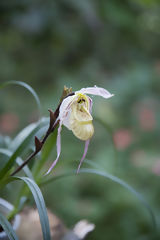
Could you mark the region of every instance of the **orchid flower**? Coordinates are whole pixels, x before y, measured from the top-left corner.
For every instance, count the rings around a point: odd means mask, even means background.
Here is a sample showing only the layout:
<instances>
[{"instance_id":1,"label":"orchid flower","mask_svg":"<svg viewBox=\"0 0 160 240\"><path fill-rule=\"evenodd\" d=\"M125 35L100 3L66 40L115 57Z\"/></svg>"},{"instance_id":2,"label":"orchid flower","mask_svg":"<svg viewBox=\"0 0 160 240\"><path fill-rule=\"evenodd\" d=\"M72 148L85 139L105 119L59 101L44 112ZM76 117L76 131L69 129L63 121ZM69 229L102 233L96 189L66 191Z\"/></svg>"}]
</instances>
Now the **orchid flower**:
<instances>
[{"instance_id":1,"label":"orchid flower","mask_svg":"<svg viewBox=\"0 0 160 240\"><path fill-rule=\"evenodd\" d=\"M69 96L62 101L59 111L59 115L57 119L58 122L59 120L59 125L57 137L57 157L55 161L54 161L49 169L46 174L50 173L50 172L54 167L59 159L61 150L61 133L62 125L63 125L73 132L74 135L78 138L83 141L85 141L85 147L83 155L81 159L78 167L77 172L78 173L81 165L87 153L90 140L94 133L94 128L92 123L93 119L91 114L92 110L92 99L88 96L85 94L97 95L107 99L113 96L113 94L110 94L106 89L95 86L93 87L83 88L80 90L75 92L75 94L71 96Z\"/></svg>"}]
</instances>

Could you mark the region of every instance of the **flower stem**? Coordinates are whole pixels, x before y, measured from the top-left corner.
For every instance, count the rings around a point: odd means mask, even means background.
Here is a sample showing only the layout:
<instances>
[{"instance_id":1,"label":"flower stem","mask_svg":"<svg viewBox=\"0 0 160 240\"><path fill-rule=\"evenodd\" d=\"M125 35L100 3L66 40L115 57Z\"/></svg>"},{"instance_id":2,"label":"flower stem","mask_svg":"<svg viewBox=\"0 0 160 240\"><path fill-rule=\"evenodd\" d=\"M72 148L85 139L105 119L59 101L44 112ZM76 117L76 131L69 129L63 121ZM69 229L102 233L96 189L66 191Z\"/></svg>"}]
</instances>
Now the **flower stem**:
<instances>
[{"instance_id":1,"label":"flower stem","mask_svg":"<svg viewBox=\"0 0 160 240\"><path fill-rule=\"evenodd\" d=\"M13 176L21 170L25 165L29 163L29 161L35 157L41 150L43 146L50 134L54 132L55 129L59 123L58 117L59 115L59 111L62 101L69 96L75 95L74 94L74 92L68 92L72 90L70 89L64 88L60 102L57 107L55 111L56 112L52 112L52 110L49 110L50 114L50 124L48 129L44 137L41 141L36 137L35 138L35 150L23 163L23 164L18 167L10 176Z\"/></svg>"}]
</instances>

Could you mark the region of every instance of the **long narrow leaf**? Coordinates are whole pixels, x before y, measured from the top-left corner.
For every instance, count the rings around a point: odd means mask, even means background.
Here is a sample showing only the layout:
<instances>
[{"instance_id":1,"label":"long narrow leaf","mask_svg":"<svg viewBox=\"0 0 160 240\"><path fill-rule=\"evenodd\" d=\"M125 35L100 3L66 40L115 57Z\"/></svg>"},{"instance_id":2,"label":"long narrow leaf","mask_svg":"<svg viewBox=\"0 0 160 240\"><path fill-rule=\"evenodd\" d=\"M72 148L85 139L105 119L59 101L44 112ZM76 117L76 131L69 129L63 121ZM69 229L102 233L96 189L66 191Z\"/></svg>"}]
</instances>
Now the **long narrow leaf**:
<instances>
[{"instance_id":1,"label":"long narrow leaf","mask_svg":"<svg viewBox=\"0 0 160 240\"><path fill-rule=\"evenodd\" d=\"M8 220L0 213L0 224L4 230L6 234L10 240L18 240L18 238L16 234Z\"/></svg>"},{"instance_id":2,"label":"long narrow leaf","mask_svg":"<svg viewBox=\"0 0 160 240\"><path fill-rule=\"evenodd\" d=\"M24 173L25 171L26 176L32 179L33 179L33 176L29 168L27 167L29 166L25 166L23 169ZM10 157L12 154L12 152L7 149L0 148L0 153L1 153L7 156L8 157ZM16 163L19 165L23 164L23 162L22 158L18 157L16 159Z\"/></svg>"},{"instance_id":3,"label":"long narrow leaf","mask_svg":"<svg viewBox=\"0 0 160 240\"><path fill-rule=\"evenodd\" d=\"M41 192L40 188L38 186L33 180L26 177L14 177L14 179L21 180L25 182L28 186L30 190L31 191L35 201L38 211L40 219L43 235L43 239L45 240L49 240L51 239L50 232L49 222L46 208L42 193Z\"/></svg>"},{"instance_id":4,"label":"long narrow leaf","mask_svg":"<svg viewBox=\"0 0 160 240\"><path fill-rule=\"evenodd\" d=\"M38 124L36 123L32 123L30 124L19 132L16 136L11 142L9 148L11 151L15 151L19 146L32 131L36 128Z\"/></svg>"},{"instance_id":5,"label":"long narrow leaf","mask_svg":"<svg viewBox=\"0 0 160 240\"><path fill-rule=\"evenodd\" d=\"M7 184L11 182L16 180L20 180L26 183L30 190L34 198L38 211L40 219L42 229L43 237L44 240L51 240L50 231L49 222L46 208L42 193L41 192L40 188L38 186L33 180L26 177L8 177L5 183Z\"/></svg>"},{"instance_id":6,"label":"long narrow leaf","mask_svg":"<svg viewBox=\"0 0 160 240\"><path fill-rule=\"evenodd\" d=\"M154 228L156 228L156 221L155 216L150 206L143 197L140 193L139 193L132 187L124 181L119 178L108 173L100 170L93 169L87 168L82 168L84 169L80 169L79 173L85 174L89 174L88 173L97 175L103 177L112 181L119 184L128 190L135 195L140 202L145 206L149 213L151 217L152 223ZM51 182L62 178L65 177L73 175L77 176L76 175L76 171L74 170L69 170L57 176L55 176L43 181L41 184L42 185L47 184Z\"/></svg>"},{"instance_id":7,"label":"long narrow leaf","mask_svg":"<svg viewBox=\"0 0 160 240\"><path fill-rule=\"evenodd\" d=\"M105 172L99 170L91 169L81 169L81 173L89 173L101 176L109 179L119 184L128 190L136 196L139 200L147 209L151 217L152 221L154 227L156 227L156 222L154 214L150 206L145 200L139 192L138 192L132 187L124 181L120 179L117 177Z\"/></svg>"},{"instance_id":8,"label":"long narrow leaf","mask_svg":"<svg viewBox=\"0 0 160 240\"><path fill-rule=\"evenodd\" d=\"M0 172L0 179L2 179L7 173L11 168L15 162L15 159L22 154L23 151L27 149L27 147L29 144L31 140L38 130L40 129L41 125L42 124L38 124L32 131L19 146L16 150L12 155L7 163L4 167Z\"/></svg>"},{"instance_id":9,"label":"long narrow leaf","mask_svg":"<svg viewBox=\"0 0 160 240\"><path fill-rule=\"evenodd\" d=\"M18 85L23 87L29 91L32 95L34 98L36 102L40 113L41 113L41 104L38 96L34 89L29 85L26 83L21 81L17 81L13 80L14 81L8 81L4 83L0 84L0 89L5 87L9 85Z\"/></svg>"},{"instance_id":10,"label":"long narrow leaf","mask_svg":"<svg viewBox=\"0 0 160 240\"><path fill-rule=\"evenodd\" d=\"M102 170L102 167L100 168L99 164L93 161L88 159L84 159L84 163L85 163L90 166L97 169Z\"/></svg>"},{"instance_id":11,"label":"long narrow leaf","mask_svg":"<svg viewBox=\"0 0 160 240\"><path fill-rule=\"evenodd\" d=\"M41 124L41 128L35 133L38 134L41 129L45 130L44 127L44 125L46 129L46 125L47 126L49 122L49 118L43 118L45 117L41 118L39 122L36 123L32 123L30 124L19 132L15 138L11 141L9 148L11 151L15 151L19 146L28 136L37 126ZM42 131L41 134L42 135L46 132L44 131Z\"/></svg>"}]
</instances>

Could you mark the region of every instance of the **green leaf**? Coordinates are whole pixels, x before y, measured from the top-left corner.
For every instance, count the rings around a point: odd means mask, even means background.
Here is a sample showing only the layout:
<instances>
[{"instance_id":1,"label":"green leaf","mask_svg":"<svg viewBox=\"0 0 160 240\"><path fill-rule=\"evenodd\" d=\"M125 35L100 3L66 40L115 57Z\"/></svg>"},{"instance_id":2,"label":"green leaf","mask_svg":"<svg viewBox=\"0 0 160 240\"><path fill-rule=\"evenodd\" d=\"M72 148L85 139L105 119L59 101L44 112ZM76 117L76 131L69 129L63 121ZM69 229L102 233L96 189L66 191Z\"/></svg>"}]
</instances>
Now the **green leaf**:
<instances>
[{"instance_id":1,"label":"green leaf","mask_svg":"<svg viewBox=\"0 0 160 240\"><path fill-rule=\"evenodd\" d=\"M17 149L19 146L25 139L35 128L36 126L37 128L37 123L33 123L31 124L30 124L19 132L16 137L12 140L10 144L9 149L13 151Z\"/></svg>"},{"instance_id":2,"label":"green leaf","mask_svg":"<svg viewBox=\"0 0 160 240\"><path fill-rule=\"evenodd\" d=\"M9 85L18 85L23 87L29 91L31 93L35 100L37 104L40 114L41 114L41 104L38 96L34 89L29 85L27 83L20 81L8 81L2 84L0 84L0 89L1 89Z\"/></svg>"},{"instance_id":3,"label":"green leaf","mask_svg":"<svg viewBox=\"0 0 160 240\"><path fill-rule=\"evenodd\" d=\"M8 177L5 182L7 184L11 182L16 180L20 180L26 183L30 190L34 198L38 211L40 219L41 227L42 227L43 239L46 240L51 240L50 231L49 223L46 206L45 205L44 199L40 189L36 183L32 179L25 177Z\"/></svg>"},{"instance_id":4,"label":"green leaf","mask_svg":"<svg viewBox=\"0 0 160 240\"><path fill-rule=\"evenodd\" d=\"M102 168L100 168L99 164L93 161L88 159L84 159L84 163L85 163L90 166L97 169L102 170Z\"/></svg>"},{"instance_id":5,"label":"green leaf","mask_svg":"<svg viewBox=\"0 0 160 240\"><path fill-rule=\"evenodd\" d=\"M43 235L43 239L45 240L49 240L51 239L50 232L49 222L46 208L42 193L41 192L40 188L38 186L33 180L26 177L13 177L14 180L21 180L25 182L28 186L30 190L31 191L35 201L38 211L40 219Z\"/></svg>"},{"instance_id":6,"label":"green leaf","mask_svg":"<svg viewBox=\"0 0 160 240\"><path fill-rule=\"evenodd\" d=\"M33 137L41 127L42 124L40 123L38 123L34 128L28 135L21 143L12 155L4 167L0 172L0 179L2 179L4 177L14 164L17 157L19 157L21 153L25 151L23 150L28 150L27 148L30 143L30 142Z\"/></svg>"},{"instance_id":7,"label":"green leaf","mask_svg":"<svg viewBox=\"0 0 160 240\"><path fill-rule=\"evenodd\" d=\"M93 169L87 168L82 168L84 169L80 169L79 174L94 174L103 177L112 181L119 184L128 190L136 196L141 203L145 206L149 213L151 217L152 223L154 228L156 229L156 220L153 212L150 206L140 193L139 193L132 187L124 181L119 178L108 173L100 170ZM69 170L57 176L55 176L41 182L41 185L43 185L51 182L62 178L65 177L73 175L77 176L76 174L76 170Z\"/></svg>"},{"instance_id":8,"label":"green leaf","mask_svg":"<svg viewBox=\"0 0 160 240\"><path fill-rule=\"evenodd\" d=\"M31 172L29 168L27 167L29 166L25 166L23 169L24 173L25 171L26 176L32 179L33 179L32 173ZM13 154L10 150L6 149L0 148L0 153L1 153L9 157ZM23 162L22 158L18 157L16 159L16 163L19 165L23 164Z\"/></svg>"},{"instance_id":9,"label":"green leaf","mask_svg":"<svg viewBox=\"0 0 160 240\"><path fill-rule=\"evenodd\" d=\"M15 151L19 146L28 136L38 125L41 125L41 128L38 129L36 133L37 135L42 128L43 130L43 132L42 130L41 135L43 135L45 131L44 130L46 129L46 125L50 124L49 123L49 118L42 118L36 123L34 123L30 124L19 132L15 138L11 141L9 148L10 150ZM45 128L42 127L45 126Z\"/></svg>"},{"instance_id":10,"label":"green leaf","mask_svg":"<svg viewBox=\"0 0 160 240\"><path fill-rule=\"evenodd\" d=\"M132 187L124 181L120 179L117 177L105 172L99 170L91 169L81 169L80 173L89 173L101 176L105 178L107 178L119 184L128 190L136 196L141 203L145 206L149 213L151 217L152 221L154 227L156 228L156 222L154 214L150 206L139 192L138 192Z\"/></svg>"},{"instance_id":11,"label":"green leaf","mask_svg":"<svg viewBox=\"0 0 160 240\"><path fill-rule=\"evenodd\" d=\"M4 230L6 234L10 240L18 240L18 238L11 225L9 221L0 213L0 224Z\"/></svg>"}]
</instances>

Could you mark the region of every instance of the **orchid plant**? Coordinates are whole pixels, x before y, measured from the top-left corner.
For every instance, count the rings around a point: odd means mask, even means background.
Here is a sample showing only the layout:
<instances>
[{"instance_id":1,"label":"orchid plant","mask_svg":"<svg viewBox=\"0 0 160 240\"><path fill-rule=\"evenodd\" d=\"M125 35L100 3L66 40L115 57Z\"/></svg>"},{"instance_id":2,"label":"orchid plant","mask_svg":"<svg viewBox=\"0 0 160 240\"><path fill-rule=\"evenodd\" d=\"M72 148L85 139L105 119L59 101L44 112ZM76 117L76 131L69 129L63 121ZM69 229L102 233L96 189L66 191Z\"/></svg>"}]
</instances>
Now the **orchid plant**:
<instances>
[{"instance_id":1,"label":"orchid plant","mask_svg":"<svg viewBox=\"0 0 160 240\"><path fill-rule=\"evenodd\" d=\"M105 89L100 87L94 86L95 87L82 88L81 90L73 92L71 88L64 87L63 93L59 103L55 111L50 110L49 127L48 124L48 118L43 118L39 121L26 127L10 142L6 148L0 146L0 154L7 156L7 161L4 165L0 167L0 189L4 187L11 182L17 180L23 181L23 184L17 196L13 211L7 217L7 219L0 213L0 224L9 236L12 232L13 238L9 239L19 240L18 239L10 224L7 220L11 220L23 207L30 195L27 186L28 186L33 196L37 206L41 223L43 235L43 239L50 240L50 233L49 224L46 207L44 201L43 196L39 187L54 180L55 176L49 178L46 176L44 177L44 166L47 160L47 157L51 151L55 142L57 149L57 156L45 175L49 174L59 160L61 151L61 131L63 125L72 132L79 139L85 142L85 147L83 155L78 166L77 173L89 173L98 175L111 180L121 185L136 195L141 202L148 208L154 223L154 217L150 208L142 197L130 186L122 180L110 174L94 169L87 169L89 168L80 169L82 163L85 159L90 141L94 133L93 119L92 114L92 98L87 95L95 95L100 96L106 99L111 98L113 95ZM40 102L38 97L34 90L26 83L15 81L11 81L0 85L0 89L1 89L11 84L19 85L25 87L34 97L40 109ZM46 144L51 144L45 157L39 158L37 161L34 161L30 168L28 164L39 152L44 150ZM23 151L29 150L31 141L35 135L35 149L24 162L23 160ZM26 176L24 177L16 176L22 168ZM57 135L53 133L58 126ZM68 172L67 174L75 174L74 169L72 172ZM48 136L53 137L50 143ZM15 163L19 165L15 170ZM42 175L40 170L43 170L43 174ZM89 165L93 166L91 161ZM38 133L41 129L41 134ZM48 127L46 132L46 126Z\"/></svg>"},{"instance_id":2,"label":"orchid plant","mask_svg":"<svg viewBox=\"0 0 160 240\"><path fill-rule=\"evenodd\" d=\"M94 131L93 123L92 122L93 118L91 114L92 112L92 99L85 94L95 95L100 96L107 99L113 96L113 95L105 89L95 86L93 87L83 88L80 90L72 93L72 89L64 87L63 93L59 104L55 112L49 109L50 115L50 124L48 129L42 141L35 137L35 150L23 164L16 169L11 175L12 177L17 173L41 150L44 144L48 137L55 129L59 125L58 129L57 140L57 157L45 175L49 174L56 164L59 159L61 150L61 130L63 125L73 132L76 137L85 142L85 147L84 152L77 170L77 174L78 173L81 165L86 156L90 140L93 135Z\"/></svg>"}]
</instances>

